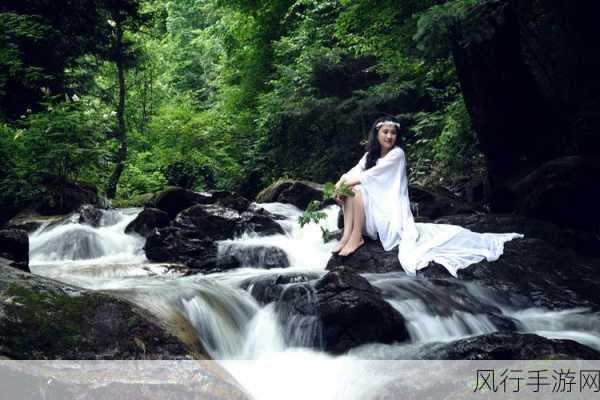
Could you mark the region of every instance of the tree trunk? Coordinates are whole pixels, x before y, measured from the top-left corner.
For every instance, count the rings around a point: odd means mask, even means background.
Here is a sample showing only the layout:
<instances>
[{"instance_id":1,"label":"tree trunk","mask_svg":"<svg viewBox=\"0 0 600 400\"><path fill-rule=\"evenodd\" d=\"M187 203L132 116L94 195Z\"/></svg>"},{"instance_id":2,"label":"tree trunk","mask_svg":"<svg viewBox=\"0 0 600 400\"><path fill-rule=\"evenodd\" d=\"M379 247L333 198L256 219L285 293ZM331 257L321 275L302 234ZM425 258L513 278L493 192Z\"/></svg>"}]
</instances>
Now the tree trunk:
<instances>
[{"instance_id":1,"label":"tree trunk","mask_svg":"<svg viewBox=\"0 0 600 400\"><path fill-rule=\"evenodd\" d=\"M121 21L117 21L116 30L116 64L118 73L119 95L119 100L117 112L118 128L117 127L116 137L119 142L119 147L115 155L115 169L109 180L106 191L106 196L110 199L114 199L116 195L118 183L125 166L128 150L128 142L124 115L125 109L125 95L126 97L125 81L123 41L123 30Z\"/></svg>"}]
</instances>

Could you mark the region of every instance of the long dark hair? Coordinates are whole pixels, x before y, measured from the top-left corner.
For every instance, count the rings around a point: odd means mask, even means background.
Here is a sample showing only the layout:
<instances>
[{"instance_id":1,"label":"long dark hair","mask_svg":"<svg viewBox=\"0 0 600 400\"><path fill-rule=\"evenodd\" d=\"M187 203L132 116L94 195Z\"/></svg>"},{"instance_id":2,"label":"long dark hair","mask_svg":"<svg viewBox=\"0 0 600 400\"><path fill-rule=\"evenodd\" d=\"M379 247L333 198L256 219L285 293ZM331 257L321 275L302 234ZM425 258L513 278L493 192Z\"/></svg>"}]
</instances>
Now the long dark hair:
<instances>
[{"instance_id":1,"label":"long dark hair","mask_svg":"<svg viewBox=\"0 0 600 400\"><path fill-rule=\"evenodd\" d=\"M381 155L381 147L378 140L378 134L379 128L376 126L380 123L386 121L394 122L400 124L396 118L389 116L384 116L377 119L373 124L369 132L368 136L367 153L368 151L366 162L366 169L369 169L375 165L378 159ZM400 138L400 128L395 125L396 135L396 139L395 146L399 146Z\"/></svg>"}]
</instances>

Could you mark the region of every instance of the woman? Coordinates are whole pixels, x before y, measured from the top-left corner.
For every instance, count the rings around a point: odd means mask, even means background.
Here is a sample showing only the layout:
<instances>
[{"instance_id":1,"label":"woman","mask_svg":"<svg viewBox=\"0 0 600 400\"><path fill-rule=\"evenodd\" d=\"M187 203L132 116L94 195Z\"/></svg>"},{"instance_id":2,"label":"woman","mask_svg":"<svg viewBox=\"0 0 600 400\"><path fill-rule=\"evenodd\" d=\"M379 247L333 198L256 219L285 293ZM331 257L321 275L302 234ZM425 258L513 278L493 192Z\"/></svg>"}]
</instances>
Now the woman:
<instances>
[{"instance_id":1,"label":"woman","mask_svg":"<svg viewBox=\"0 0 600 400\"><path fill-rule=\"evenodd\" d=\"M455 276L457 270L485 258L489 261L495 261L502 253L505 242L524 235L515 233L499 234L487 233L479 234L455 225L426 223L415 223L410 207L406 169L406 160L404 152L397 144L401 125L391 117L382 117L375 121L369 133L368 150L354 168L342 176L336 184L336 189L343 183L351 188L355 197L337 197L337 202L343 207L344 217L344 232L339 244L333 252L343 256L349 256L364 243L363 233L375 240L378 236L384 249L388 251L398 245L399 260L404 270L411 274L428 265L429 261L435 261L443 265Z\"/></svg>"}]
</instances>

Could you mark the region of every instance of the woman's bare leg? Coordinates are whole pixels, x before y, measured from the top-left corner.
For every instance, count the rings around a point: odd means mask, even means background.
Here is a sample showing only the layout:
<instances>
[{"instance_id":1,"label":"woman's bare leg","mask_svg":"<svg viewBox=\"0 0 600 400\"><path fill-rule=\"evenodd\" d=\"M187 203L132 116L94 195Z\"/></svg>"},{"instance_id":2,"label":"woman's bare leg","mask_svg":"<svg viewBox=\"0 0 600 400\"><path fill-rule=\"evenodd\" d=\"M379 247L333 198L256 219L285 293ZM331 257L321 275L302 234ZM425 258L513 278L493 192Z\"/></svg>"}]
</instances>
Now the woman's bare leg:
<instances>
[{"instance_id":1,"label":"woman's bare leg","mask_svg":"<svg viewBox=\"0 0 600 400\"><path fill-rule=\"evenodd\" d=\"M350 238L354 221L354 204L352 197L349 197L344 200L343 208L344 222L344 229L342 237L340 240L340 242L333 251L333 252L337 253L343 248Z\"/></svg>"},{"instance_id":2,"label":"woman's bare leg","mask_svg":"<svg viewBox=\"0 0 600 400\"><path fill-rule=\"evenodd\" d=\"M339 253L340 257L351 254L364 244L364 240L362 235L365 222L365 218L362 194L361 189L357 188L354 191L356 195L352 198L353 204L353 223L350 238Z\"/></svg>"}]
</instances>

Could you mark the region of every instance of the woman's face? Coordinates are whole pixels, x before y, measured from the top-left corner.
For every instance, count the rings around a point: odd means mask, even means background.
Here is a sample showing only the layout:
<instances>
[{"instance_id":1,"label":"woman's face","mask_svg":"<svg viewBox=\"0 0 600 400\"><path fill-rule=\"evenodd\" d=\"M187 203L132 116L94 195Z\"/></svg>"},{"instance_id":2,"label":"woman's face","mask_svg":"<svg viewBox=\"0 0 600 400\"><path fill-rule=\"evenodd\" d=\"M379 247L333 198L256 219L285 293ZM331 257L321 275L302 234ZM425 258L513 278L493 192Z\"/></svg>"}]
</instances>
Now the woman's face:
<instances>
[{"instance_id":1,"label":"woman's face","mask_svg":"<svg viewBox=\"0 0 600 400\"><path fill-rule=\"evenodd\" d=\"M383 124L378 131L378 141L381 147L382 151L386 152L393 148L396 142L397 134L395 126L390 124Z\"/></svg>"}]
</instances>

